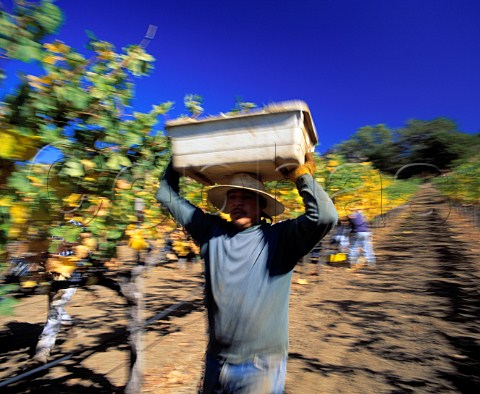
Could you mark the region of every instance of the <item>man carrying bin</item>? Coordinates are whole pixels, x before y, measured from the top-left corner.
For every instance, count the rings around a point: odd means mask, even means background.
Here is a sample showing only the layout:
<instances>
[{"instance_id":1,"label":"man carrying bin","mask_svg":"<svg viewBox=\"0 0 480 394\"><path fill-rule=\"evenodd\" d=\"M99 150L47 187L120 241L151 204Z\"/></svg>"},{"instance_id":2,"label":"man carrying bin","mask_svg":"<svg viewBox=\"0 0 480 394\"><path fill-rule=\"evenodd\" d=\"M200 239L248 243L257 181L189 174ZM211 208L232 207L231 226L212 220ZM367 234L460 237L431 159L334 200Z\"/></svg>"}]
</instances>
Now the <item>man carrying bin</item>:
<instances>
[{"instance_id":1,"label":"man carrying bin","mask_svg":"<svg viewBox=\"0 0 480 394\"><path fill-rule=\"evenodd\" d=\"M207 348L202 393L282 393L284 388L288 347L288 311L290 287L293 269L298 261L305 255L324 237L337 221L337 213L331 199L314 179L315 163L312 155L307 153L305 164L297 166L286 174L287 178L294 182L304 202L305 212L300 217L272 224L265 220L282 213L284 209L282 204L265 191L264 185L253 174L241 173L234 174L226 184L211 187L208 192L208 200L217 208L230 215L230 222L219 216L205 213L199 208L179 196L179 175L170 164L167 168L156 195L157 200L164 205L200 246L200 253L205 262L206 300L208 315L209 341Z\"/></svg>"}]
</instances>

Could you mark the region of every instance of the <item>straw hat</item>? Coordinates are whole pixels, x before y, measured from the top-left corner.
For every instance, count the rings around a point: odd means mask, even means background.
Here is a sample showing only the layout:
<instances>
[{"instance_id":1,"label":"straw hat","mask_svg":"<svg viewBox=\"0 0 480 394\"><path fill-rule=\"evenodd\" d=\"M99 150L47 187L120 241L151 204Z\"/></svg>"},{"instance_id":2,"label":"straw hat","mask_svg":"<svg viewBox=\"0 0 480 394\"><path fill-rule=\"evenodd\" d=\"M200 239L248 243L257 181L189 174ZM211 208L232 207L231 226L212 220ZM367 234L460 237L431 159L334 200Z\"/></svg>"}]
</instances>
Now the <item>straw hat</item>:
<instances>
[{"instance_id":1,"label":"straw hat","mask_svg":"<svg viewBox=\"0 0 480 394\"><path fill-rule=\"evenodd\" d=\"M264 198L266 202L266 206L263 210L263 212L271 217L278 215L284 212L284 208L283 204L276 200L274 196L266 192L263 183L250 174L248 173L237 173L228 180L227 184L214 186L209 189L207 193L208 200L217 208L222 211L225 211L227 193L231 190L245 190L253 192Z\"/></svg>"}]
</instances>

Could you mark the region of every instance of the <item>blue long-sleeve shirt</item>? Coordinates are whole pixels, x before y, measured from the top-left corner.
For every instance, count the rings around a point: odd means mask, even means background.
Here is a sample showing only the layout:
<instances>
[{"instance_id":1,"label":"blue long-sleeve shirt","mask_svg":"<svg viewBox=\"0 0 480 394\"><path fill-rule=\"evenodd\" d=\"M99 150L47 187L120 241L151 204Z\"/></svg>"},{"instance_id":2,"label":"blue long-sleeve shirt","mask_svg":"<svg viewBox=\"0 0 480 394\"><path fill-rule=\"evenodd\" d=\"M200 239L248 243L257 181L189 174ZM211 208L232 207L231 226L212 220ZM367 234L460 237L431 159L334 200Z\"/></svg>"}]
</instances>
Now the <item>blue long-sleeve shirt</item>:
<instances>
[{"instance_id":1,"label":"blue long-sleeve shirt","mask_svg":"<svg viewBox=\"0 0 480 394\"><path fill-rule=\"evenodd\" d=\"M305 255L324 237L337 221L337 212L330 198L308 173L300 177L296 184L305 206L305 213L297 218L271 224L264 222L244 230L238 230L229 222L216 215L208 214L188 202L178 194L179 175L169 167L160 184L156 197L200 245L201 254L205 262L206 298L209 326L209 341L208 350L212 355L222 357L233 364L252 359L257 355L288 354L288 313L290 286L293 268L300 258Z\"/></svg>"},{"instance_id":2,"label":"blue long-sleeve shirt","mask_svg":"<svg viewBox=\"0 0 480 394\"><path fill-rule=\"evenodd\" d=\"M349 215L348 219L351 227L351 231L354 233L365 232L369 232L369 229L367 221L361 213L357 211L351 215Z\"/></svg>"}]
</instances>

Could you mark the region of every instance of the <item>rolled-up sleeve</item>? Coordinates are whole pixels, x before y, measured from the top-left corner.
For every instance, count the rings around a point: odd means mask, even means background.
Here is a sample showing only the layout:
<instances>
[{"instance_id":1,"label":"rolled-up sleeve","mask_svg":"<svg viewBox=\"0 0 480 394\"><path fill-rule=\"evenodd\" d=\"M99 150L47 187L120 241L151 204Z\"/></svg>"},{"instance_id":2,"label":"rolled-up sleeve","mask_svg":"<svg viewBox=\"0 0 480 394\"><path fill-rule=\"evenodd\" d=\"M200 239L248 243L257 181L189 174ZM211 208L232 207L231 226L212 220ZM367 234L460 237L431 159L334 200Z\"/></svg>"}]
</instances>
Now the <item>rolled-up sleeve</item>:
<instances>
[{"instance_id":1,"label":"rolled-up sleeve","mask_svg":"<svg viewBox=\"0 0 480 394\"><path fill-rule=\"evenodd\" d=\"M281 245L286 245L284 252L292 263L303 256L309 253L312 248L332 229L337 222L338 218L338 214L332 201L328 195L310 174L305 174L297 179L296 184L299 193L303 200L305 212L295 219L287 220L279 224L283 227L281 231Z\"/></svg>"},{"instance_id":2,"label":"rolled-up sleeve","mask_svg":"<svg viewBox=\"0 0 480 394\"><path fill-rule=\"evenodd\" d=\"M169 164L160 182L159 188L156 193L156 198L159 203L168 210L175 220L186 229L193 238L198 242L203 243L210 237L211 230L220 219L216 216L205 213L199 208L195 206L185 199L179 194L179 180L180 174L174 170L170 164Z\"/></svg>"},{"instance_id":3,"label":"rolled-up sleeve","mask_svg":"<svg viewBox=\"0 0 480 394\"><path fill-rule=\"evenodd\" d=\"M198 208L193 205L179 195L179 174L169 164L160 182L160 185L156 193L156 199L171 213L175 220L185 227L189 225L191 222L195 212Z\"/></svg>"}]
</instances>

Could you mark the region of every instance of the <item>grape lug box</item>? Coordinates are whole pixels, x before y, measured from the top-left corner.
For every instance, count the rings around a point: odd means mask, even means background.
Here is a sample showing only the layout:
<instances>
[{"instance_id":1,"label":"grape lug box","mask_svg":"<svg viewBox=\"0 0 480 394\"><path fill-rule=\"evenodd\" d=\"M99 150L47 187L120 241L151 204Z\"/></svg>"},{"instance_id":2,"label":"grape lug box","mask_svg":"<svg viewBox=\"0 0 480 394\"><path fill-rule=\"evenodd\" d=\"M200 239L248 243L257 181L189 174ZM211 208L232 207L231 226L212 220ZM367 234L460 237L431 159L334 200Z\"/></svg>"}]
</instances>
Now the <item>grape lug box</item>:
<instances>
[{"instance_id":1,"label":"grape lug box","mask_svg":"<svg viewBox=\"0 0 480 394\"><path fill-rule=\"evenodd\" d=\"M262 108L232 115L213 116L200 119L180 118L166 122L165 126L166 134L170 137L173 157L173 166L175 170L206 185L225 182L231 175L241 172L256 173L263 182L284 179L281 171L304 163L306 152L312 152L318 141L316 130L308 107L305 102L296 100L270 104Z\"/></svg>"}]
</instances>

